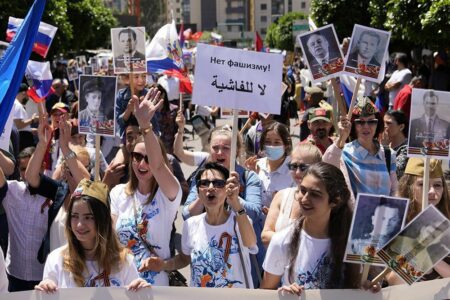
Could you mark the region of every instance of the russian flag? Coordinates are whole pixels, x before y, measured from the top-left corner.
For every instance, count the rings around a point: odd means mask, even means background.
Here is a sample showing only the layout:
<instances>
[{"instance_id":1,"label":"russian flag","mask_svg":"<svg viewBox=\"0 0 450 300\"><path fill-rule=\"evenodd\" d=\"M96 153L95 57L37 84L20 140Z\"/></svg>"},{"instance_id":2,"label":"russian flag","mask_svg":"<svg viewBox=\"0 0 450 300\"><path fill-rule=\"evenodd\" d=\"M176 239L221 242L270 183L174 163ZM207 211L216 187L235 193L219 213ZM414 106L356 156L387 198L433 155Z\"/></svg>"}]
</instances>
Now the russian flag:
<instances>
[{"instance_id":1,"label":"russian flag","mask_svg":"<svg viewBox=\"0 0 450 300\"><path fill-rule=\"evenodd\" d=\"M356 78L353 77L348 75L340 75L340 86L343 93L344 98L348 108L350 105L354 90L356 86ZM364 95L364 84L361 83L359 87L358 94L359 96Z\"/></svg>"},{"instance_id":2,"label":"russian flag","mask_svg":"<svg viewBox=\"0 0 450 300\"><path fill-rule=\"evenodd\" d=\"M147 69L149 73L162 73L167 70L176 70L180 71L183 69L184 65L182 57L182 53L176 29L175 21L173 20L171 24L167 24L160 28L155 35L148 46L146 47Z\"/></svg>"},{"instance_id":3,"label":"russian flag","mask_svg":"<svg viewBox=\"0 0 450 300\"><path fill-rule=\"evenodd\" d=\"M37 32L35 40L33 47L33 51L45 58L58 28L43 22L40 22L38 34ZM23 21L23 19L11 17L9 17L7 30L6 35L6 39L9 43L12 40Z\"/></svg>"},{"instance_id":4,"label":"russian flag","mask_svg":"<svg viewBox=\"0 0 450 300\"><path fill-rule=\"evenodd\" d=\"M38 62L29 60L27 65L26 74L27 79L32 82L31 86L27 94L31 97L33 101L37 103L45 101L46 97L54 92L52 85L53 80L50 68L50 62Z\"/></svg>"}]
</instances>

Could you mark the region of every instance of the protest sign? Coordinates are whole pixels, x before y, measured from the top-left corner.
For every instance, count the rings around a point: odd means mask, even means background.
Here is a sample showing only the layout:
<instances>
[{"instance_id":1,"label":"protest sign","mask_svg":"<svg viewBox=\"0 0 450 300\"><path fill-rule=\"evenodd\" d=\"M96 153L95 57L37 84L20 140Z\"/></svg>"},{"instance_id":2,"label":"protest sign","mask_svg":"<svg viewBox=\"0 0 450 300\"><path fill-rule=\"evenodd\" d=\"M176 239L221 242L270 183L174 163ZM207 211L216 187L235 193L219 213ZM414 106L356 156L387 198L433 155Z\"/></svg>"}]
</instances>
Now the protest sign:
<instances>
[{"instance_id":1,"label":"protest sign","mask_svg":"<svg viewBox=\"0 0 450 300\"><path fill-rule=\"evenodd\" d=\"M405 222L409 199L359 193L355 207L350 232L344 257L344 261L352 263L369 264L384 266L383 262L374 254L379 250L400 231Z\"/></svg>"},{"instance_id":2,"label":"protest sign","mask_svg":"<svg viewBox=\"0 0 450 300\"><path fill-rule=\"evenodd\" d=\"M390 32L355 24L352 35L348 53L345 59L345 73L379 83L383 80L384 74L381 70L381 66L385 64L385 60L388 49L390 37Z\"/></svg>"},{"instance_id":3,"label":"protest sign","mask_svg":"<svg viewBox=\"0 0 450 300\"><path fill-rule=\"evenodd\" d=\"M84 75L92 75L93 73L92 66L85 66L84 69Z\"/></svg>"},{"instance_id":4,"label":"protest sign","mask_svg":"<svg viewBox=\"0 0 450 300\"><path fill-rule=\"evenodd\" d=\"M117 77L113 76L90 76L82 75L80 78L80 95L79 118L79 133L86 134L93 134L107 136L114 136L115 114L114 114Z\"/></svg>"},{"instance_id":5,"label":"protest sign","mask_svg":"<svg viewBox=\"0 0 450 300\"><path fill-rule=\"evenodd\" d=\"M114 64L114 73L118 74L123 73L147 73L147 66L145 54L145 27L128 27L126 28L111 28L111 39Z\"/></svg>"},{"instance_id":6,"label":"protest sign","mask_svg":"<svg viewBox=\"0 0 450 300\"><path fill-rule=\"evenodd\" d=\"M87 64L86 56L84 55L79 55L81 56L76 56L76 60L78 64L79 67L82 68L86 66Z\"/></svg>"},{"instance_id":7,"label":"protest sign","mask_svg":"<svg viewBox=\"0 0 450 300\"><path fill-rule=\"evenodd\" d=\"M128 291L124 288L111 287L109 288L90 288L86 287L80 288L60 288L53 294L47 294L37 291L33 291L17 292L1 295L0 300L6 299L11 300L68 300L91 299L102 299L117 300L121 299L136 300L146 299L159 300L179 299L188 300L208 299L223 300L235 299L256 300L270 300L274 299L285 300L292 300L296 299L307 300L391 300L405 299L412 300L437 299L450 299L450 278L415 283L413 286L403 285L398 285L382 289L379 293L373 293L361 290L341 289L303 290L301 297L290 295L283 296L276 291L257 289L229 289L207 288L162 287L158 286L143 289L136 292Z\"/></svg>"},{"instance_id":8,"label":"protest sign","mask_svg":"<svg viewBox=\"0 0 450 300\"><path fill-rule=\"evenodd\" d=\"M100 66L99 61L97 57L91 57L90 60L90 64L92 67L93 73L95 74L99 72L100 70Z\"/></svg>"},{"instance_id":9,"label":"protest sign","mask_svg":"<svg viewBox=\"0 0 450 300\"><path fill-rule=\"evenodd\" d=\"M333 78L343 71L344 67L344 61L342 53L339 46L334 26L331 24L313 31L301 34L297 38L299 44L300 44L305 60L312 74L312 78L313 83L324 81Z\"/></svg>"},{"instance_id":10,"label":"protest sign","mask_svg":"<svg viewBox=\"0 0 450 300\"><path fill-rule=\"evenodd\" d=\"M432 269L434 265L446 257L450 252L450 222L434 205L430 205L415 218L395 237L384 246L377 254L383 261L407 283L411 284L418 280Z\"/></svg>"},{"instance_id":11,"label":"protest sign","mask_svg":"<svg viewBox=\"0 0 450 300\"><path fill-rule=\"evenodd\" d=\"M196 79L194 87L192 103L197 104L214 106L251 111L264 112L276 114L280 113L281 92L282 70L282 55L233 49L224 47L219 47L202 44L198 44L197 49L195 75Z\"/></svg>"},{"instance_id":12,"label":"protest sign","mask_svg":"<svg viewBox=\"0 0 450 300\"><path fill-rule=\"evenodd\" d=\"M413 156L434 158L441 159L449 159L450 121L450 92L437 91L421 89L412 89L411 106L408 146L408 156Z\"/></svg>"}]
</instances>

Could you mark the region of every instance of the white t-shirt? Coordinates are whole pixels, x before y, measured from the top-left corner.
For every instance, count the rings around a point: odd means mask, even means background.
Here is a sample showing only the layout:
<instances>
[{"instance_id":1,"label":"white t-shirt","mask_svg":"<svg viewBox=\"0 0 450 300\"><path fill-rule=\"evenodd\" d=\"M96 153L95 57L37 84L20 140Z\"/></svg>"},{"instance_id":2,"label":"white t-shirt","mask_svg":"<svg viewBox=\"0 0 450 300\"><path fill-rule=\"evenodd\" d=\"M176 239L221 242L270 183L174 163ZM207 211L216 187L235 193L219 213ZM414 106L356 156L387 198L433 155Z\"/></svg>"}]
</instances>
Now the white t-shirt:
<instances>
[{"instance_id":1,"label":"white t-shirt","mask_svg":"<svg viewBox=\"0 0 450 300\"><path fill-rule=\"evenodd\" d=\"M43 279L50 279L54 281L59 288L73 288L78 287L75 282L71 273L63 268L63 251L68 246L63 246L51 252L48 256L44 268ZM133 262L133 258L131 255L127 255L126 261L119 267L117 271L109 275L109 286L125 286L130 284L131 282L139 277L137 270ZM87 260L86 263L87 271L84 272L83 276L85 280L84 287L103 287L108 286L102 276L102 270L100 270L96 261Z\"/></svg>"},{"instance_id":2,"label":"white t-shirt","mask_svg":"<svg viewBox=\"0 0 450 300\"><path fill-rule=\"evenodd\" d=\"M178 183L178 193L174 201L170 201L159 188L151 203L144 205L149 195L144 195L136 191L132 197L125 194L125 188L126 184L120 184L113 188L110 193L111 201L111 214L118 216L116 224L116 229L120 242L132 251L137 269L139 269L142 261L147 258L154 256L147 248L137 233L136 224L144 226L140 230L145 233L145 238L148 244L152 246L159 257L166 259L170 258L170 253L169 244L173 221L175 220L176 214L181 201L182 191ZM167 272L160 272L146 271L139 274L144 279L150 284L158 286L169 286ZM136 207L137 221L135 217L134 207Z\"/></svg>"},{"instance_id":3,"label":"white t-shirt","mask_svg":"<svg viewBox=\"0 0 450 300\"><path fill-rule=\"evenodd\" d=\"M392 83L401 82L401 85L396 89L389 92L389 105L394 105L394 100L397 95L402 88L403 88L405 84L409 84L412 78L412 74L410 70L406 68L399 71L399 70L394 71L387 83Z\"/></svg>"},{"instance_id":4,"label":"white t-shirt","mask_svg":"<svg viewBox=\"0 0 450 300\"><path fill-rule=\"evenodd\" d=\"M66 244L67 243L67 239L65 235L65 225L67 213L63 205L59 210L50 228L50 251L52 251Z\"/></svg>"},{"instance_id":5,"label":"white t-shirt","mask_svg":"<svg viewBox=\"0 0 450 300\"><path fill-rule=\"evenodd\" d=\"M194 159L194 164L195 166L199 166L200 164L210 158L210 154L206 152L196 151L194 152L192 152Z\"/></svg>"},{"instance_id":6,"label":"white t-shirt","mask_svg":"<svg viewBox=\"0 0 450 300\"><path fill-rule=\"evenodd\" d=\"M13 116L14 120L19 119L24 120L29 119L29 116L24 107L16 98L13 105ZM21 129L18 130L20 131L31 131L31 129L30 125L27 126Z\"/></svg>"},{"instance_id":7,"label":"white t-shirt","mask_svg":"<svg viewBox=\"0 0 450 300\"><path fill-rule=\"evenodd\" d=\"M282 195L282 199L280 205L280 209L278 217L276 221L275 228L275 232L281 231L283 229L287 227L295 221L295 219L290 218L293 203L295 200L295 192L297 188L298 187L290 187L292 188L287 188L281 191Z\"/></svg>"},{"instance_id":8,"label":"white t-shirt","mask_svg":"<svg viewBox=\"0 0 450 300\"><path fill-rule=\"evenodd\" d=\"M302 229L301 233L299 250L296 259L293 275L295 282L307 289L323 289L332 286L330 282L331 278L331 259L329 252L331 243L330 239L317 239L310 236ZM264 270L274 275L282 276L282 285L289 285L293 283L289 280L289 276L288 272L289 264L288 250L291 242L291 238L294 228L294 224L274 234L269 245L263 265Z\"/></svg>"},{"instance_id":9,"label":"white t-shirt","mask_svg":"<svg viewBox=\"0 0 450 300\"><path fill-rule=\"evenodd\" d=\"M0 294L8 293L8 279L6 273L5 263L2 249L0 248Z\"/></svg>"},{"instance_id":10,"label":"white t-shirt","mask_svg":"<svg viewBox=\"0 0 450 300\"><path fill-rule=\"evenodd\" d=\"M206 213L196 216L191 217L184 221L182 239L182 252L186 255L190 255L191 259L191 280L190 285L193 287L211 287L220 288L224 287L233 288L246 288L244 274L238 250L237 238L233 228L235 214L232 212L225 223L217 226L209 225L206 221ZM249 253L254 254L258 252L257 246L251 249L249 249L243 246L238 227L236 223L236 232L238 232L239 238L247 273L250 288L253 288L250 259ZM228 260L225 259L228 252Z\"/></svg>"}]
</instances>

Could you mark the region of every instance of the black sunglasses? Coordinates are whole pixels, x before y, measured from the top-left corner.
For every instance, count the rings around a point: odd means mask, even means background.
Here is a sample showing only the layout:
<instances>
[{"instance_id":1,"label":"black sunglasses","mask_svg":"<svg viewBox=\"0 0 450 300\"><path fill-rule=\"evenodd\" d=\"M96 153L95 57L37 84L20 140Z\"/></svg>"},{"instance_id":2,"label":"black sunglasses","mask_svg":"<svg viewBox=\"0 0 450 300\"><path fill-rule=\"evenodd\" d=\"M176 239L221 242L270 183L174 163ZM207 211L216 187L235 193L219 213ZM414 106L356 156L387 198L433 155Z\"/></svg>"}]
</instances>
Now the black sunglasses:
<instances>
[{"instance_id":1,"label":"black sunglasses","mask_svg":"<svg viewBox=\"0 0 450 300\"><path fill-rule=\"evenodd\" d=\"M144 159L147 164L149 163L148 156L137 152L131 152L131 155L132 159L138 163L139 163Z\"/></svg>"},{"instance_id":2,"label":"black sunglasses","mask_svg":"<svg viewBox=\"0 0 450 300\"><path fill-rule=\"evenodd\" d=\"M202 179L198 181L198 187L204 188L208 188L212 182L214 188L224 188L226 184L226 181L221 179L209 180L206 179Z\"/></svg>"},{"instance_id":3,"label":"black sunglasses","mask_svg":"<svg viewBox=\"0 0 450 300\"><path fill-rule=\"evenodd\" d=\"M362 126L367 124L370 125L374 126L378 124L378 119L364 120L359 119L355 119L354 121L356 125L358 125Z\"/></svg>"},{"instance_id":4,"label":"black sunglasses","mask_svg":"<svg viewBox=\"0 0 450 300\"><path fill-rule=\"evenodd\" d=\"M289 163L288 166L289 170L294 171L298 170L298 169L303 172L307 170L310 165L309 164L299 163L300 164L294 163Z\"/></svg>"}]
</instances>

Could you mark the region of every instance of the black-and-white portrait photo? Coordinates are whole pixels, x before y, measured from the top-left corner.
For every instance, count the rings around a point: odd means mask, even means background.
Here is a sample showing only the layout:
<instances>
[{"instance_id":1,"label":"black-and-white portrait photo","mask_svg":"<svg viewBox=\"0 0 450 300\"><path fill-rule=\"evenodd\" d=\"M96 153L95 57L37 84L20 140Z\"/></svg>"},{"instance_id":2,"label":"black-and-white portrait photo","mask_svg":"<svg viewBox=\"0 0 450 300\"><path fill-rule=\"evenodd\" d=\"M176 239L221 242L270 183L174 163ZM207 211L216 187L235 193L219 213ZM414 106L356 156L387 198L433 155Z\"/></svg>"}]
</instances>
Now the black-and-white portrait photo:
<instances>
[{"instance_id":1,"label":"black-and-white portrait photo","mask_svg":"<svg viewBox=\"0 0 450 300\"><path fill-rule=\"evenodd\" d=\"M80 103L78 119L79 117L79 133L88 134L86 133L109 136L114 136L115 115L114 113L115 103L115 98L117 81L117 77L113 76L90 76L82 75L80 78Z\"/></svg>"},{"instance_id":2,"label":"black-and-white portrait photo","mask_svg":"<svg viewBox=\"0 0 450 300\"><path fill-rule=\"evenodd\" d=\"M405 220L409 199L366 194L360 193L358 197L355 208L349 238L346 249L345 261L353 263L383 265L382 261L374 254L380 249L401 230Z\"/></svg>"},{"instance_id":3,"label":"black-and-white portrait photo","mask_svg":"<svg viewBox=\"0 0 450 300\"><path fill-rule=\"evenodd\" d=\"M408 155L415 156L422 156L424 155L440 159L449 157L450 121L450 92L437 91L422 89L413 89L411 99L411 108L410 123L408 145Z\"/></svg>"},{"instance_id":4,"label":"black-and-white portrait photo","mask_svg":"<svg viewBox=\"0 0 450 300\"><path fill-rule=\"evenodd\" d=\"M81 56L76 56L76 60L78 64L78 65L80 68L84 68L87 64L86 56L84 55L79 55Z\"/></svg>"},{"instance_id":5,"label":"black-and-white portrait photo","mask_svg":"<svg viewBox=\"0 0 450 300\"><path fill-rule=\"evenodd\" d=\"M99 59L96 57L91 57L90 60L90 66L92 67L93 73L94 74L98 73L100 70L100 66Z\"/></svg>"},{"instance_id":6,"label":"black-and-white portrait photo","mask_svg":"<svg viewBox=\"0 0 450 300\"><path fill-rule=\"evenodd\" d=\"M369 80L379 79L381 66L385 63L384 60L390 40L390 32L376 29L359 25L355 25L353 31L349 48L349 52L346 57L345 70L346 72L358 75Z\"/></svg>"},{"instance_id":7,"label":"black-and-white portrait photo","mask_svg":"<svg viewBox=\"0 0 450 300\"><path fill-rule=\"evenodd\" d=\"M393 239L377 253L380 258L406 282L410 284L418 280L432 269L434 265L446 257L450 254L450 222L435 206L430 205L414 219Z\"/></svg>"},{"instance_id":8,"label":"black-and-white portrait photo","mask_svg":"<svg viewBox=\"0 0 450 300\"><path fill-rule=\"evenodd\" d=\"M84 69L84 75L92 75L93 73L92 66L85 66Z\"/></svg>"},{"instance_id":9,"label":"black-and-white portrait photo","mask_svg":"<svg viewBox=\"0 0 450 300\"><path fill-rule=\"evenodd\" d=\"M125 28L112 28L111 30L112 48L114 60L114 71L116 74L125 73L146 73L147 71L145 52L145 27L129 27Z\"/></svg>"},{"instance_id":10,"label":"black-and-white portrait photo","mask_svg":"<svg viewBox=\"0 0 450 300\"><path fill-rule=\"evenodd\" d=\"M69 81L75 81L77 80L79 75L78 70L78 65L76 61L73 65L67 68L67 73Z\"/></svg>"},{"instance_id":11,"label":"black-and-white portrait photo","mask_svg":"<svg viewBox=\"0 0 450 300\"><path fill-rule=\"evenodd\" d=\"M312 74L313 78L313 82L318 82L330 79L332 77L336 76L339 72L343 71L344 62L342 53L338 44L337 37L333 25L331 24L310 32L304 33L296 37L300 45L306 62Z\"/></svg>"}]
</instances>

